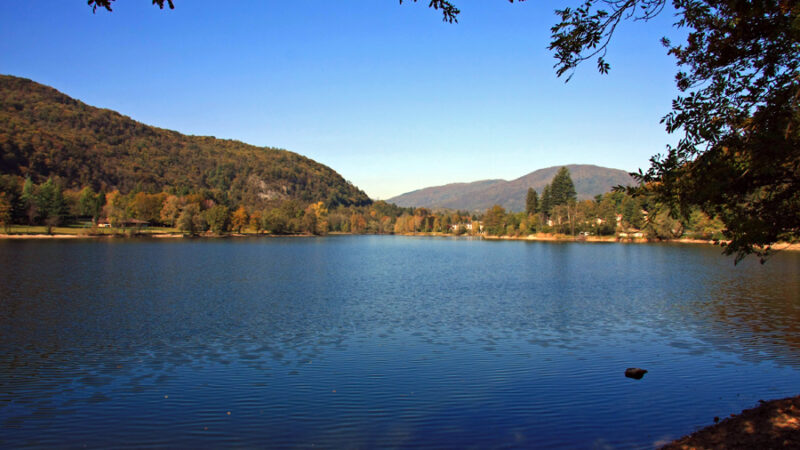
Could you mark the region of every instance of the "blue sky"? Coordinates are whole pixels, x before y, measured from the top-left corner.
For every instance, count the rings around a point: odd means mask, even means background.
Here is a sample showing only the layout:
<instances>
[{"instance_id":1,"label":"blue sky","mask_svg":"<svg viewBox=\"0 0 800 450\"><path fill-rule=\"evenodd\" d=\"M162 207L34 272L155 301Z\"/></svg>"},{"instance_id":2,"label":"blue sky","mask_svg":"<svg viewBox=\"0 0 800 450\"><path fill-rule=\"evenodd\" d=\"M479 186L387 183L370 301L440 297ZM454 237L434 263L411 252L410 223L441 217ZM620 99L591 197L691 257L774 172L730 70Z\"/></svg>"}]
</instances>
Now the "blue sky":
<instances>
[{"instance_id":1,"label":"blue sky","mask_svg":"<svg viewBox=\"0 0 800 450\"><path fill-rule=\"evenodd\" d=\"M598 75L593 64L582 66L568 84L555 76L553 56L547 49L555 8L578 5L574 2L455 0L462 13L458 24L443 24L439 12L427 8L427 1L399 5L397 0L344 0L265 1L175 0L176 10L160 10L147 0L116 0L112 14L100 9L94 15L84 0L54 0L32 2L0 1L0 73L34 79L92 105L116 110L144 123L185 133L235 139L254 144L288 149L326 164L375 198L383 199L422 187L491 178L513 179L543 167L580 162L630 170L647 167L649 158L676 140L659 123L676 95L674 62L658 41L663 36L675 36L674 17L666 12L650 23L626 23L616 34L607 58L613 66L610 75Z\"/></svg>"}]
</instances>

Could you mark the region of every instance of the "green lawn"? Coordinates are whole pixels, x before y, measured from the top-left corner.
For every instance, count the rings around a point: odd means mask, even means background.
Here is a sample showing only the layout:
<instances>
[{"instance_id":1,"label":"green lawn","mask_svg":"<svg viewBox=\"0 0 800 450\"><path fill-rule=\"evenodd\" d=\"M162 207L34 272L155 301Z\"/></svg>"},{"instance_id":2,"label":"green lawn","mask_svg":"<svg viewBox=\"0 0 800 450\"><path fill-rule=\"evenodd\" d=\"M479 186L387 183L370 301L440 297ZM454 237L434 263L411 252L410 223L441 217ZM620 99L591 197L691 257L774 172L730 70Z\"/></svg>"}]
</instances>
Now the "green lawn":
<instances>
[{"instance_id":1,"label":"green lawn","mask_svg":"<svg viewBox=\"0 0 800 450\"><path fill-rule=\"evenodd\" d=\"M146 227L138 229L130 228L114 228L110 227L104 228L91 228L91 226L80 224L57 227L52 228L52 234L71 235L92 235L103 234L107 235L122 234L135 230L138 234L180 234L178 230L174 228L164 227ZM41 226L11 225L8 230L0 230L11 234L46 234L46 226Z\"/></svg>"}]
</instances>

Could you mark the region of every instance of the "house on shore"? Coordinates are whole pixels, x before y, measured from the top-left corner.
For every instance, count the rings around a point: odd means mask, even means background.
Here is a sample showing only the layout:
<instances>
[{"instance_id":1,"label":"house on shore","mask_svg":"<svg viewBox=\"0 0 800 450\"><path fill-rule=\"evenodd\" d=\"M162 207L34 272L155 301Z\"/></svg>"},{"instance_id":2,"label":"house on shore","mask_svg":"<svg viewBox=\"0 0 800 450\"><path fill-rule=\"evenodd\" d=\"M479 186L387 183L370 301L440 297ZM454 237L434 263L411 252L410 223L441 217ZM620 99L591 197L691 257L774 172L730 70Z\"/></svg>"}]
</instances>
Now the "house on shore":
<instances>
[{"instance_id":1,"label":"house on shore","mask_svg":"<svg viewBox=\"0 0 800 450\"><path fill-rule=\"evenodd\" d=\"M136 219L127 219L118 223L117 226L121 228L145 228L150 225L149 221L142 220ZM111 222L106 218L98 221L98 227L103 228L112 227Z\"/></svg>"}]
</instances>

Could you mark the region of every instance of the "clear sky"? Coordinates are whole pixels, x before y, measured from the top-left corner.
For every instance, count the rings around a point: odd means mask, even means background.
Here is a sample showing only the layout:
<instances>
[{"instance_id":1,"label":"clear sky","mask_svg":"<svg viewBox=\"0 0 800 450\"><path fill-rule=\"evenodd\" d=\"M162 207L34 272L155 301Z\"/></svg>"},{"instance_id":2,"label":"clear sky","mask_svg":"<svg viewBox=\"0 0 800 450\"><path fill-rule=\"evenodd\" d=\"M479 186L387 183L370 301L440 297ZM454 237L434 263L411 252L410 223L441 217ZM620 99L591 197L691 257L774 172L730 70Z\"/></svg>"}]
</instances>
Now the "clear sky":
<instances>
[{"instance_id":1,"label":"clear sky","mask_svg":"<svg viewBox=\"0 0 800 450\"><path fill-rule=\"evenodd\" d=\"M578 5L578 1L509 3L503 0L454 0L462 12L458 25L443 23L439 12L427 8L427 0L399 5L397 0L239 0L175 0L176 10L160 10L147 0L116 0L112 14L100 9L94 15L84 0L0 1L0 73L24 77L49 85L91 105L115 110L144 123L195 135L208 135L292 150L329 166L378 200L423 187L493 178L513 179L540 168L562 164L587 163L633 171L648 166L648 159L674 140L659 122L677 93L673 79L677 69L658 39L675 35L673 15L665 13L650 23L626 23L618 32L607 55L612 67L610 75L600 76L592 63L580 68L569 84L555 76L553 56L547 49L555 8Z\"/></svg>"}]
</instances>

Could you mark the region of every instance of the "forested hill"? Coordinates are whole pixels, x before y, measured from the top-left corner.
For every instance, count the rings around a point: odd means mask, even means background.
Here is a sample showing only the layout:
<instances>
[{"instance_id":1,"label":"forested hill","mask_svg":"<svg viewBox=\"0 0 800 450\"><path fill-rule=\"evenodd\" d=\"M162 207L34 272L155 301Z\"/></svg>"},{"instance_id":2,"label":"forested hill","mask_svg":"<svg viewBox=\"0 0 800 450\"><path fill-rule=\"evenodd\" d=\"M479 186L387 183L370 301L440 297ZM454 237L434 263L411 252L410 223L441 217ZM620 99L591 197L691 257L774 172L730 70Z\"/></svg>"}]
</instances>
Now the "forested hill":
<instances>
[{"instance_id":1,"label":"forested hill","mask_svg":"<svg viewBox=\"0 0 800 450\"><path fill-rule=\"evenodd\" d=\"M468 183L458 183L421 189L388 199L399 206L412 206L433 208L437 207L472 211L479 210L483 211L496 204L510 211L524 211L527 188L533 188L541 195L545 185L549 183L562 165L537 170L512 181L498 180L487 180ZM617 185L632 185L634 181L627 172L621 170L590 165L567 165L579 199L590 199L597 195L607 192Z\"/></svg>"},{"instance_id":2,"label":"forested hill","mask_svg":"<svg viewBox=\"0 0 800 450\"><path fill-rule=\"evenodd\" d=\"M224 203L260 207L273 201L293 199L305 202L324 201L328 206L369 204L370 200L366 194L348 182L332 169L293 152L209 137L183 135L177 132L145 125L113 111L89 106L54 89L23 78L0 75L0 173L29 177L37 184L52 176L66 188L92 187L96 190L109 190L154 192L169 191L179 194L202 192Z\"/></svg>"}]
</instances>

